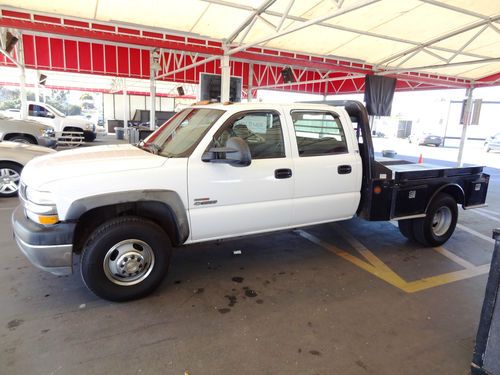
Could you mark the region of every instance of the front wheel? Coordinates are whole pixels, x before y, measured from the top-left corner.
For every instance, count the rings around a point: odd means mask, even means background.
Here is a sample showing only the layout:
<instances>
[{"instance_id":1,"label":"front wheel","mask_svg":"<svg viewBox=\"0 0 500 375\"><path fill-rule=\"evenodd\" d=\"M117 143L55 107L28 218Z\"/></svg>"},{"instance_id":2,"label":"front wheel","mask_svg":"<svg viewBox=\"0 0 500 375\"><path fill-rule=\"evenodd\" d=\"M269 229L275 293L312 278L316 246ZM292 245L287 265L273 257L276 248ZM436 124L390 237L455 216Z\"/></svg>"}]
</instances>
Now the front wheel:
<instances>
[{"instance_id":1,"label":"front wheel","mask_svg":"<svg viewBox=\"0 0 500 375\"><path fill-rule=\"evenodd\" d=\"M414 219L413 224L413 233L415 237L415 240L425 246L440 246L443 244L450 238L454 231L457 223L458 215L457 203L454 198L447 194L441 193L434 198L429 207L425 218Z\"/></svg>"},{"instance_id":2,"label":"front wheel","mask_svg":"<svg viewBox=\"0 0 500 375\"><path fill-rule=\"evenodd\" d=\"M93 142L96 138L96 134L94 132L88 131L84 131L84 141L87 142Z\"/></svg>"},{"instance_id":3,"label":"front wheel","mask_svg":"<svg viewBox=\"0 0 500 375\"><path fill-rule=\"evenodd\" d=\"M101 298L113 301L126 301L140 298L149 294L157 288L167 273L172 250L168 236L155 222L138 217L128 216L110 220L99 226L91 235L84 248L81 261L81 272L84 282L89 289Z\"/></svg>"},{"instance_id":4,"label":"front wheel","mask_svg":"<svg viewBox=\"0 0 500 375\"><path fill-rule=\"evenodd\" d=\"M21 135L17 135L19 136L15 136L9 139L9 141L14 142L16 142L26 144L37 144L35 140L29 137Z\"/></svg>"}]
</instances>

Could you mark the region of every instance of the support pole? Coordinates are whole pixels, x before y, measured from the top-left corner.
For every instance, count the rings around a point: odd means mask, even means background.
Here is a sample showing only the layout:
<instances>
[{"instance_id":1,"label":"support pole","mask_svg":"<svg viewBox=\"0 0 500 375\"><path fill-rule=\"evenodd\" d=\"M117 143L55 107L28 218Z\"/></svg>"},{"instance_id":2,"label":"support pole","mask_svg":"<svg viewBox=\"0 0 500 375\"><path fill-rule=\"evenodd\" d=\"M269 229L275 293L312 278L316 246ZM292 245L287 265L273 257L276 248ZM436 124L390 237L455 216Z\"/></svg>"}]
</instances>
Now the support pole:
<instances>
[{"instance_id":1,"label":"support pole","mask_svg":"<svg viewBox=\"0 0 500 375\"><path fill-rule=\"evenodd\" d=\"M449 124L449 120L451 109L451 100L449 103L448 109L446 122L445 127L443 139L443 143L442 146L445 147L446 138L447 134L447 129Z\"/></svg>"},{"instance_id":2,"label":"support pole","mask_svg":"<svg viewBox=\"0 0 500 375\"><path fill-rule=\"evenodd\" d=\"M20 102L21 100L20 117L22 120L26 119L28 114L27 102L26 83L26 75L24 63L24 55L23 44L21 35L20 34L18 41L16 48L17 48L17 59L19 64L20 72Z\"/></svg>"},{"instance_id":3,"label":"support pole","mask_svg":"<svg viewBox=\"0 0 500 375\"><path fill-rule=\"evenodd\" d=\"M472 97L474 88L472 83L471 86L467 89L466 93L467 97L464 113L464 122L462 130L458 156L456 164L457 167L462 167L463 151L464 153L465 143L467 139L467 129L469 124L471 120L472 104Z\"/></svg>"},{"instance_id":4,"label":"support pole","mask_svg":"<svg viewBox=\"0 0 500 375\"><path fill-rule=\"evenodd\" d=\"M123 77L122 84L123 104L123 112L124 130L125 134L127 134L129 115L129 107L126 83L126 79L124 78Z\"/></svg>"},{"instance_id":5,"label":"support pole","mask_svg":"<svg viewBox=\"0 0 500 375\"><path fill-rule=\"evenodd\" d=\"M226 54L227 50L224 46L224 54L221 58L221 100L220 98L221 103L228 102L230 99L230 57Z\"/></svg>"},{"instance_id":6,"label":"support pole","mask_svg":"<svg viewBox=\"0 0 500 375\"><path fill-rule=\"evenodd\" d=\"M160 56L158 52L155 50L150 52L150 130L155 130L156 126L156 84L155 86L156 78L156 73L159 66L159 60Z\"/></svg>"},{"instance_id":7,"label":"support pole","mask_svg":"<svg viewBox=\"0 0 500 375\"><path fill-rule=\"evenodd\" d=\"M35 100L36 102L41 101L40 98L40 91L39 78L38 80L39 75L39 71L37 70L35 71L36 75L34 87L35 91Z\"/></svg>"},{"instance_id":8,"label":"support pole","mask_svg":"<svg viewBox=\"0 0 500 375\"><path fill-rule=\"evenodd\" d=\"M252 102L253 98L252 96L253 86L253 63L250 63L249 66L248 88L247 93L247 100L248 102Z\"/></svg>"}]
</instances>

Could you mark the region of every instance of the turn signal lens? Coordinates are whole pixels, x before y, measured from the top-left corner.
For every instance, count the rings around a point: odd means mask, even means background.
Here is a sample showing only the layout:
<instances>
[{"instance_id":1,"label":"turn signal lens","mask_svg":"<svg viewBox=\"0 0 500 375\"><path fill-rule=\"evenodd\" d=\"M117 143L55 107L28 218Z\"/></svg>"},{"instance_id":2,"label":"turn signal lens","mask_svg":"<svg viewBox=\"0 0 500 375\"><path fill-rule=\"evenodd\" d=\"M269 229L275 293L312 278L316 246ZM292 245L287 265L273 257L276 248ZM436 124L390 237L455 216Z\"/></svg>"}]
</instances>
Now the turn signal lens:
<instances>
[{"instance_id":1,"label":"turn signal lens","mask_svg":"<svg viewBox=\"0 0 500 375\"><path fill-rule=\"evenodd\" d=\"M59 219L57 215L43 216L45 215L39 215L38 218L39 223L45 225L52 225L57 223L58 221L59 223Z\"/></svg>"},{"instance_id":2,"label":"turn signal lens","mask_svg":"<svg viewBox=\"0 0 500 375\"><path fill-rule=\"evenodd\" d=\"M382 188L379 186L375 186L373 190L375 194L380 194L382 192Z\"/></svg>"}]
</instances>

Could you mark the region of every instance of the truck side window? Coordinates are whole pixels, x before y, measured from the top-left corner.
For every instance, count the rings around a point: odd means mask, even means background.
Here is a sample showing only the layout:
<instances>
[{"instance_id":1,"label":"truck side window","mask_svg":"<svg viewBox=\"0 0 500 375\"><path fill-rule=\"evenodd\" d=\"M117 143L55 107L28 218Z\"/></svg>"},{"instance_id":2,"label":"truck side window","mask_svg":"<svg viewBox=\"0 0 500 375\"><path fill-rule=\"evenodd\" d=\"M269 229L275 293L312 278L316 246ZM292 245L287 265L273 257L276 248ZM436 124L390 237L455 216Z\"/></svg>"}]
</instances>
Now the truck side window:
<instances>
[{"instance_id":1,"label":"truck side window","mask_svg":"<svg viewBox=\"0 0 500 375\"><path fill-rule=\"evenodd\" d=\"M29 107L29 116L40 117L48 117L47 114L48 114L46 109L43 107L38 105L30 104Z\"/></svg>"},{"instance_id":2,"label":"truck side window","mask_svg":"<svg viewBox=\"0 0 500 375\"><path fill-rule=\"evenodd\" d=\"M329 112L313 111L292 111L291 115L295 131L298 149L300 158L301 157L327 155L347 153L348 151L345 135L342 125L338 117Z\"/></svg>"},{"instance_id":3,"label":"truck side window","mask_svg":"<svg viewBox=\"0 0 500 375\"><path fill-rule=\"evenodd\" d=\"M285 158L285 151L281 124L279 114L275 112L261 111L263 112L250 112L242 113L241 116L224 125L222 132L216 135L215 142L218 146L224 146L230 137L239 137L246 141L251 151L252 159Z\"/></svg>"}]
</instances>

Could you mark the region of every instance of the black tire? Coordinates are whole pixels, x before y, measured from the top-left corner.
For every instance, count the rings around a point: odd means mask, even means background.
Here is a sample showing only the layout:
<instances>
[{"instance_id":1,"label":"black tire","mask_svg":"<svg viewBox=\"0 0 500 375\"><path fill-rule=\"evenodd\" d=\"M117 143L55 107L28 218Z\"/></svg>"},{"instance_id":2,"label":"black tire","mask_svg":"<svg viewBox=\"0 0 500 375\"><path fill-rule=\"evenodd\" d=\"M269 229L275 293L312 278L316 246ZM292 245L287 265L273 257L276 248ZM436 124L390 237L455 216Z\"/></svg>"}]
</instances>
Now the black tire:
<instances>
[{"instance_id":1,"label":"black tire","mask_svg":"<svg viewBox=\"0 0 500 375\"><path fill-rule=\"evenodd\" d=\"M12 197L18 194L19 185L21 172L23 168L21 165L15 163L9 162L0 162L0 197ZM13 181L3 181L8 178ZM16 184L16 188L13 187L12 183Z\"/></svg>"},{"instance_id":2,"label":"black tire","mask_svg":"<svg viewBox=\"0 0 500 375\"><path fill-rule=\"evenodd\" d=\"M457 223L458 213L457 203L454 198L447 194L441 193L434 198L429 207L425 218L417 219L413 219L413 232L416 241L425 246L430 246L434 247L442 245L450 238L454 231ZM437 218L439 215L442 219ZM441 212L437 214L439 210Z\"/></svg>"},{"instance_id":3,"label":"black tire","mask_svg":"<svg viewBox=\"0 0 500 375\"><path fill-rule=\"evenodd\" d=\"M88 131L84 131L84 141L87 142L93 142L96 138L96 134L92 132Z\"/></svg>"},{"instance_id":4,"label":"black tire","mask_svg":"<svg viewBox=\"0 0 500 375\"><path fill-rule=\"evenodd\" d=\"M139 217L127 216L109 220L94 230L84 247L81 259L81 275L86 286L99 297L112 301L122 302L141 298L153 292L159 285L167 273L172 251L170 239L160 226L149 220ZM146 259L146 252L154 254L149 263L149 271L143 274L142 278L135 281L125 278L121 279L117 273L111 275L111 267L106 268L106 264L114 263L120 271L126 273L128 265L124 266L119 263L121 259L126 261L133 258L132 254L139 254L143 252ZM113 254L118 251L112 248L120 249L121 243L127 253L118 256ZM137 250L136 242L141 242L144 246L138 246L142 249ZM147 264L142 269L136 268L137 272L146 270ZM128 283L136 284L118 285L122 281ZM128 242L133 241L132 247Z\"/></svg>"},{"instance_id":5,"label":"black tire","mask_svg":"<svg viewBox=\"0 0 500 375\"><path fill-rule=\"evenodd\" d=\"M37 144L37 143L34 139L27 136L19 135L12 137L8 141L21 143L28 144Z\"/></svg>"},{"instance_id":6,"label":"black tire","mask_svg":"<svg viewBox=\"0 0 500 375\"><path fill-rule=\"evenodd\" d=\"M413 219L408 219L404 220L399 220L398 223L398 227L401 234L409 240L414 242L415 238L413 232Z\"/></svg>"}]
</instances>

